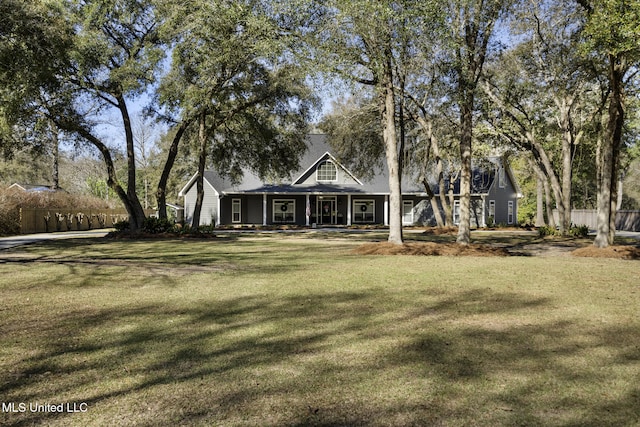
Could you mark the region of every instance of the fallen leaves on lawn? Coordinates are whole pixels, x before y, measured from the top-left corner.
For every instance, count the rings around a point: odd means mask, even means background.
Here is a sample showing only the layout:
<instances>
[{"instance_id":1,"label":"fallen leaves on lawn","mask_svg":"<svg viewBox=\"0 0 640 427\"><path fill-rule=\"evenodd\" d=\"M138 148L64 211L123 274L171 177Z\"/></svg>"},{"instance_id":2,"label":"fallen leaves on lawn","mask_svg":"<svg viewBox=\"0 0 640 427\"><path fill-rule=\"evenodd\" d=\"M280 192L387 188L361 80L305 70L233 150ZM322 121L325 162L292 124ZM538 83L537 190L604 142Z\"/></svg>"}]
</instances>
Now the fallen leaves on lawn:
<instances>
[{"instance_id":1,"label":"fallen leaves on lawn","mask_svg":"<svg viewBox=\"0 0 640 427\"><path fill-rule=\"evenodd\" d=\"M640 259L640 247L620 245L614 245L603 248L598 248L592 245L577 249L571 252L573 256L582 257L605 258L611 258L637 260Z\"/></svg>"},{"instance_id":2,"label":"fallen leaves on lawn","mask_svg":"<svg viewBox=\"0 0 640 427\"><path fill-rule=\"evenodd\" d=\"M510 256L509 252L505 249L482 244L475 244L463 245L455 243L436 243L432 242L416 243L407 243L400 245L387 242L366 243L354 249L354 253L362 255L411 255L434 256L478 256L482 257L501 256Z\"/></svg>"}]
</instances>

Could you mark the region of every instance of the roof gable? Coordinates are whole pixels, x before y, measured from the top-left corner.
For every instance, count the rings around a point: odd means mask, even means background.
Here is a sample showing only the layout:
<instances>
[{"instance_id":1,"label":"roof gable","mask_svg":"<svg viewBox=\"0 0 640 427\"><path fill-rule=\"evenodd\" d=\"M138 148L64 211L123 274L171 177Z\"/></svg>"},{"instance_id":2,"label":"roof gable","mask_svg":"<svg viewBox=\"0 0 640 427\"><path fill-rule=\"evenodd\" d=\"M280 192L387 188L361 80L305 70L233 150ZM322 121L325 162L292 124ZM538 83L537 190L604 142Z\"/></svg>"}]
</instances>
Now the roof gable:
<instances>
[{"instance_id":1,"label":"roof gable","mask_svg":"<svg viewBox=\"0 0 640 427\"><path fill-rule=\"evenodd\" d=\"M225 181L227 181L214 171L210 170L206 170L204 173L203 180L205 186L209 186L216 194L219 193L219 189L225 187ZM192 186L196 184L196 180L198 175L197 171L179 192L179 197L183 197L190 190Z\"/></svg>"},{"instance_id":2,"label":"roof gable","mask_svg":"<svg viewBox=\"0 0 640 427\"><path fill-rule=\"evenodd\" d=\"M472 171L471 194L487 194L497 185L498 177L501 168L504 168L505 176L509 181L515 192L519 194L519 189L515 180L512 172L507 162L501 157L488 157L475 161L472 167ZM459 174L453 184L453 192L456 196L460 194L460 177ZM436 182L432 187L434 194L439 194L439 188ZM449 187L449 180L445 179L445 188Z\"/></svg>"},{"instance_id":3,"label":"roof gable","mask_svg":"<svg viewBox=\"0 0 640 427\"><path fill-rule=\"evenodd\" d=\"M364 180L356 176L333 155L326 135L313 134L306 137L307 147L300 161L300 168L289 176L294 179L285 179L274 182L266 182L249 170L245 170L241 180L235 183L215 171L209 170L205 172L205 181L218 195L248 193L336 193L389 194L388 174L386 166L371 178ZM473 194L487 194L497 187L499 168L504 166L505 174L516 194L521 194L508 163L503 157L490 157L475 160L472 169L472 186L471 190ZM404 194L425 194L425 190L417 175L403 175L402 180L402 189ZM330 161L335 165L338 175L335 180L316 180L317 167L324 161ZM179 193L182 198L195 183L196 175L194 175ZM460 195L460 181L459 176L454 183L454 194ZM433 193L439 194L438 184L432 184Z\"/></svg>"},{"instance_id":4,"label":"roof gable","mask_svg":"<svg viewBox=\"0 0 640 427\"><path fill-rule=\"evenodd\" d=\"M292 185L313 185L319 183L332 183L336 185L355 185L353 184L363 185L359 179L335 158L331 153L327 151L317 159L293 181ZM316 172L319 166L326 162L331 162L336 168L336 180L317 180Z\"/></svg>"}]
</instances>

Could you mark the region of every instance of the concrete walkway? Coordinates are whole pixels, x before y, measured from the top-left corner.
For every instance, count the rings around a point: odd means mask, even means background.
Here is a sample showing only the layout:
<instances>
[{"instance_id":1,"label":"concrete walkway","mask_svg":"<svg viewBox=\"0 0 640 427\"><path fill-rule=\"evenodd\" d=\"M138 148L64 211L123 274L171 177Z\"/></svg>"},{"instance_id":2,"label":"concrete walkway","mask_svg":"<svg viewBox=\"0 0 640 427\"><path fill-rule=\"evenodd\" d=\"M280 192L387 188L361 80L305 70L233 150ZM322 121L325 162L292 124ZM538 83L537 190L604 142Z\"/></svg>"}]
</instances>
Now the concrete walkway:
<instances>
[{"instance_id":1,"label":"concrete walkway","mask_svg":"<svg viewBox=\"0 0 640 427\"><path fill-rule=\"evenodd\" d=\"M640 240L640 232L626 231L616 231L616 236L621 237L633 238L637 240Z\"/></svg>"},{"instance_id":2,"label":"concrete walkway","mask_svg":"<svg viewBox=\"0 0 640 427\"><path fill-rule=\"evenodd\" d=\"M86 238L89 237L104 237L108 232L108 230L102 230L75 231L52 233L41 233L35 234L4 237L0 238L0 250L3 250L24 245L50 240L61 239Z\"/></svg>"}]
</instances>

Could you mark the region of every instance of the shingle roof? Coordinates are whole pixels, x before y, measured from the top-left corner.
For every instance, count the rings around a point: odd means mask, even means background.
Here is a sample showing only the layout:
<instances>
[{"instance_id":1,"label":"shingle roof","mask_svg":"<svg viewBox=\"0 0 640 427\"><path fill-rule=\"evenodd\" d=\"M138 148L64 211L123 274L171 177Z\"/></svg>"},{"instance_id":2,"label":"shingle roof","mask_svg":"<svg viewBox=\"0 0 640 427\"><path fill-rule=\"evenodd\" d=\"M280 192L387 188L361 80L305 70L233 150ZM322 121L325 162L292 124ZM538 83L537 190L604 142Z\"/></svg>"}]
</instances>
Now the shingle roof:
<instances>
[{"instance_id":1,"label":"shingle roof","mask_svg":"<svg viewBox=\"0 0 640 427\"><path fill-rule=\"evenodd\" d=\"M307 135L307 149L301 157L299 169L291 173L288 179L284 179L280 182L266 183L249 170L245 172L240 182L235 183L213 170L206 170L203 178L217 191L222 194L245 193L366 193L379 193L384 194L388 193L388 185L386 175L376 177L369 181L362 181L362 185L353 184L349 185L333 185L325 183L318 183L314 185L294 184L292 180L299 177L327 153L331 153L331 148L328 143L326 135L316 134ZM184 194L195 182L195 175L185 186L179 194Z\"/></svg>"},{"instance_id":2,"label":"shingle roof","mask_svg":"<svg viewBox=\"0 0 640 427\"><path fill-rule=\"evenodd\" d=\"M205 171L204 177L215 190L222 194L247 193L345 193L388 194L389 190L387 170L386 166L370 180L363 180L357 177L362 184L334 185L325 183L307 184L293 184L293 180L299 177L325 155L333 153L326 135L318 134L307 135L307 149L300 159L300 169L291 173L290 177L279 182L266 183L250 171L245 171L240 183L234 183L229 179L212 170ZM493 184L496 173L496 169L501 163L501 158L494 157L473 166L472 177L472 193L477 194L487 193ZM422 183L415 177L408 177L404 176L402 182L403 194L424 194L425 190ZM460 178L454 182L454 194L460 194ZM194 176L181 191L183 195L195 181ZM435 194L439 193L437 185L431 184Z\"/></svg>"},{"instance_id":3,"label":"shingle roof","mask_svg":"<svg viewBox=\"0 0 640 427\"><path fill-rule=\"evenodd\" d=\"M496 169L500 167L501 161L500 157L491 157L486 159L478 165L472 165L472 171L471 194L485 194L489 192L494 182L496 175ZM453 184L453 194L460 195L460 176L458 176ZM434 194L439 194L439 189L437 185L433 185L434 190ZM445 188L448 188L450 184L448 178L445 181Z\"/></svg>"},{"instance_id":4,"label":"shingle roof","mask_svg":"<svg viewBox=\"0 0 640 427\"><path fill-rule=\"evenodd\" d=\"M9 188L19 189L28 192L52 192L56 191L51 185L41 184L29 184L13 183Z\"/></svg>"}]
</instances>

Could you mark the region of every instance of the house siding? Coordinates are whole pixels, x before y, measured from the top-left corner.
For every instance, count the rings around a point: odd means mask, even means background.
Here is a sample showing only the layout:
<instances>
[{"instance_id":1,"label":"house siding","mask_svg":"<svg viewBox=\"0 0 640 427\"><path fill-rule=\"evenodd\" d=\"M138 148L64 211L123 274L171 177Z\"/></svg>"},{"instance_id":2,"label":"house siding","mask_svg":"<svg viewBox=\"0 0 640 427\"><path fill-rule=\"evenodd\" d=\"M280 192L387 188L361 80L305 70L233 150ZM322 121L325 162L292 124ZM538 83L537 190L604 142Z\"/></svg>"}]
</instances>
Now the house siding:
<instances>
[{"instance_id":1,"label":"house siding","mask_svg":"<svg viewBox=\"0 0 640 427\"><path fill-rule=\"evenodd\" d=\"M204 196L200 218L199 226L210 225L215 225L217 218L217 206L218 196L211 186L205 182L204 189ZM185 221L188 225L192 223L194 213L197 195L196 185L195 184L190 187L184 196L185 204L184 209ZM230 221L230 212L229 214L229 223Z\"/></svg>"},{"instance_id":2,"label":"house siding","mask_svg":"<svg viewBox=\"0 0 640 427\"><path fill-rule=\"evenodd\" d=\"M241 203L241 219L239 224L243 224L262 225L263 221L262 210L263 212L263 199L262 195L244 195L226 195L221 198L220 209L221 207L221 224L233 224L232 217L232 205L234 199L239 199Z\"/></svg>"},{"instance_id":3,"label":"house siding","mask_svg":"<svg viewBox=\"0 0 640 427\"><path fill-rule=\"evenodd\" d=\"M343 166L332 156L324 138L317 135L308 137L311 143L299 170L292 174L293 182L267 183L248 172L240 183L232 183L214 171L205 172L205 197L199 225L215 224L220 218L220 225L255 224L335 225L360 224L388 224L388 181L383 170L370 179L361 181ZM471 221L472 227L483 227L490 223L488 219L490 202L495 202L493 223L517 224L518 185L513 181L508 164L501 165L506 159L493 157L480 162L474 170ZM402 199L413 203L411 219L414 225L436 225L431 203L414 177L405 177L407 184ZM186 222L192 221L196 197L195 175L180 192L184 198ZM327 180L317 181L318 165L330 160L336 168L335 180L331 170L323 167L320 174ZM232 208L234 200L240 200L240 218L233 222ZM290 200L296 204L278 203L276 217L281 221L274 221L274 200ZM372 201L376 204L372 212L370 204L356 203L363 200ZM403 215L403 223L409 226L408 216ZM459 182L455 181L452 186L459 192ZM500 176L504 177L504 186L500 187ZM308 200L310 217L306 215ZM328 203L330 214L324 213ZM512 219L509 214L510 203L512 207ZM444 215L442 206L439 211Z\"/></svg>"},{"instance_id":4,"label":"house siding","mask_svg":"<svg viewBox=\"0 0 640 427\"><path fill-rule=\"evenodd\" d=\"M435 226L436 222L433 210L430 201L427 199L422 198L420 199L416 198L414 202L414 225ZM440 210L443 216L444 214L441 208Z\"/></svg>"},{"instance_id":5,"label":"house siding","mask_svg":"<svg viewBox=\"0 0 640 427\"><path fill-rule=\"evenodd\" d=\"M504 188L499 187L498 179L496 179L485 199L485 206L488 217L490 199L495 201L495 213L494 224L509 224L508 211L508 206L510 201L513 202L514 209L513 214L512 224L517 223L517 194L513 184L506 173L505 184Z\"/></svg>"},{"instance_id":6,"label":"house siding","mask_svg":"<svg viewBox=\"0 0 640 427\"><path fill-rule=\"evenodd\" d=\"M437 224L430 200L424 197L408 197L404 196L402 200L412 200L414 203L413 212L414 220L413 225L430 226L436 226ZM470 220L472 228L483 227L486 225L486 221L483 216L489 210L483 211L482 197L476 196L472 196L471 201L471 215ZM442 218L445 219L445 214L439 199L436 201ZM456 195L455 200L460 200L460 198Z\"/></svg>"}]
</instances>

